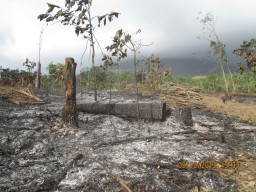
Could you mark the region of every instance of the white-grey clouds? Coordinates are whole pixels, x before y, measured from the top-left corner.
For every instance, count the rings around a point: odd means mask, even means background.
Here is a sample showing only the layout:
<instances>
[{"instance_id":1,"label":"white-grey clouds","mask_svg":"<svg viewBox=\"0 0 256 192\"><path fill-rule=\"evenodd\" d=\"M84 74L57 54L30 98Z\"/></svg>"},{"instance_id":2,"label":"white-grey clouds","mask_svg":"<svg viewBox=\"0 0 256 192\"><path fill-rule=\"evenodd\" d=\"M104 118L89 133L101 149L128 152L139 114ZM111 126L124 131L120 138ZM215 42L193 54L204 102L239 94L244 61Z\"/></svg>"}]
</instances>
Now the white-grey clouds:
<instances>
[{"instance_id":1,"label":"white-grey clouds","mask_svg":"<svg viewBox=\"0 0 256 192\"><path fill-rule=\"evenodd\" d=\"M145 44L155 42L152 46L144 48L145 54L156 53L163 57L191 57L194 52L205 51L208 47L208 42L197 40L197 36L202 34L202 27L196 18L201 10L204 14L211 12L217 16L216 28L221 37L223 42L226 43L229 53L240 44L243 40L255 38L256 32L256 15L254 10L256 6L256 1L252 0L162 0L155 1L143 0L110 0L106 1L98 0L94 0L92 11L94 15L101 15L113 11L121 12L119 18L103 27L94 29L96 36L99 41L101 46L104 47L111 43L111 38L116 30L122 28L126 31L132 33L139 29L143 30L140 36ZM62 26L57 24L46 26L44 22L39 22L37 16L47 10L46 2L50 2L54 4L63 4L64 0L43 0L39 1L31 0L13 0L11 1L1 1L0 6L2 9L0 13L0 65L13 68L20 68L23 61L27 57L34 61L38 61L38 53L39 35L42 27L44 27L44 32L41 59L44 68L50 61L57 62L63 62L66 56L73 56L80 64L80 59L84 49L86 42L75 35L74 29ZM88 59L84 59L86 66L90 65ZM100 58L100 52L98 48L97 53ZM88 58L89 51L85 56Z\"/></svg>"}]
</instances>

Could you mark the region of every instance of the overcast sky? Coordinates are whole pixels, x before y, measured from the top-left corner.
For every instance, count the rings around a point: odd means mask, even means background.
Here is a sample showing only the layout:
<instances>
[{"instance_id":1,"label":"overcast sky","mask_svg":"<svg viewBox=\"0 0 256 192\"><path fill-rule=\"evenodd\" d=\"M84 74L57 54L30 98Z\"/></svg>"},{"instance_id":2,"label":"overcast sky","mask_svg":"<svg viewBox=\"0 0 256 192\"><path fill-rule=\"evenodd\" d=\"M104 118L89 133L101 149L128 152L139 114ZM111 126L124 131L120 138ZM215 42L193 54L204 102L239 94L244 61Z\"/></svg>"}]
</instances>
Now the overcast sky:
<instances>
[{"instance_id":1,"label":"overcast sky","mask_svg":"<svg viewBox=\"0 0 256 192\"><path fill-rule=\"evenodd\" d=\"M209 42L202 40L196 38L203 33L202 26L196 18L201 11L203 15L211 11L217 18L216 25L216 29L222 40L226 45L229 54L245 40L249 40L256 37L256 16L255 12L256 0L154 0L93 0L92 15L101 15L114 11L122 13L119 18L103 27L95 29L95 33L98 40L103 48L111 43L111 38L118 29L122 28L126 31L132 33L141 28L142 33L136 38L141 38L145 44L154 44L143 49L142 53L147 56L153 53L158 54L163 58L190 58L197 57L192 53L204 52L209 49ZM59 23L47 26L45 22L41 22L36 18L40 13L45 13L48 8L47 2L60 5L63 4L64 0L1 0L0 5L1 9L0 16L0 66L14 68L24 69L21 64L27 58L33 61L38 61L39 39L40 32L42 28L44 29L41 56L41 61L44 70L51 61L55 63L64 63L65 57L73 56L80 66L81 61L81 57L86 45L86 41L81 38L76 36L72 27L63 26ZM91 65L88 59L89 51L83 60L83 67ZM99 57L101 57L99 49L97 49L97 64L101 65Z\"/></svg>"}]
</instances>

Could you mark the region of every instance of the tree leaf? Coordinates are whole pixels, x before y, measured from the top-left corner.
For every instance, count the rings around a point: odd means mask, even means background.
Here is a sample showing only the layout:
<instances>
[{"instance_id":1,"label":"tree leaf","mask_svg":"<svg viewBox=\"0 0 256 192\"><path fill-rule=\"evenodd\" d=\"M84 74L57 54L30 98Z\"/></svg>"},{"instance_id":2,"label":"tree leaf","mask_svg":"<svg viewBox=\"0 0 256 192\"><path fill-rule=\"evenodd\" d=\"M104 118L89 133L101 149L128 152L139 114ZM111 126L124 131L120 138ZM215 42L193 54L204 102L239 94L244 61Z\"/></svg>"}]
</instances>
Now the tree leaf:
<instances>
[{"instance_id":1,"label":"tree leaf","mask_svg":"<svg viewBox=\"0 0 256 192\"><path fill-rule=\"evenodd\" d=\"M70 7L73 7L75 4L75 0L72 0L70 3Z\"/></svg>"},{"instance_id":2,"label":"tree leaf","mask_svg":"<svg viewBox=\"0 0 256 192\"><path fill-rule=\"evenodd\" d=\"M102 15L104 16L98 16L98 21L100 24L101 21L106 15Z\"/></svg>"},{"instance_id":3,"label":"tree leaf","mask_svg":"<svg viewBox=\"0 0 256 192\"><path fill-rule=\"evenodd\" d=\"M110 14L108 17L109 22L111 22L113 18L112 17Z\"/></svg>"},{"instance_id":4,"label":"tree leaf","mask_svg":"<svg viewBox=\"0 0 256 192\"><path fill-rule=\"evenodd\" d=\"M122 29L121 29L117 31L116 30L115 37L119 37L120 38L121 37L123 33Z\"/></svg>"},{"instance_id":5,"label":"tree leaf","mask_svg":"<svg viewBox=\"0 0 256 192\"><path fill-rule=\"evenodd\" d=\"M89 29L89 27L85 27L87 28L80 28L80 33L83 33Z\"/></svg>"},{"instance_id":6,"label":"tree leaf","mask_svg":"<svg viewBox=\"0 0 256 192\"><path fill-rule=\"evenodd\" d=\"M55 18L52 17L48 17L46 20L46 22L54 21L52 20Z\"/></svg>"},{"instance_id":7,"label":"tree leaf","mask_svg":"<svg viewBox=\"0 0 256 192\"><path fill-rule=\"evenodd\" d=\"M39 21L41 21L49 16L49 14L40 14L40 16L39 14L37 18L41 20Z\"/></svg>"},{"instance_id":8,"label":"tree leaf","mask_svg":"<svg viewBox=\"0 0 256 192\"><path fill-rule=\"evenodd\" d=\"M66 8L70 3L70 0L66 0L65 5Z\"/></svg>"},{"instance_id":9,"label":"tree leaf","mask_svg":"<svg viewBox=\"0 0 256 192\"><path fill-rule=\"evenodd\" d=\"M116 51L112 53L112 56L116 56L117 55L117 51Z\"/></svg>"},{"instance_id":10,"label":"tree leaf","mask_svg":"<svg viewBox=\"0 0 256 192\"><path fill-rule=\"evenodd\" d=\"M79 19L78 19L76 24L79 25L80 25L81 20Z\"/></svg>"},{"instance_id":11,"label":"tree leaf","mask_svg":"<svg viewBox=\"0 0 256 192\"><path fill-rule=\"evenodd\" d=\"M56 13L59 15L61 15L63 13L62 10L60 10Z\"/></svg>"},{"instance_id":12,"label":"tree leaf","mask_svg":"<svg viewBox=\"0 0 256 192\"><path fill-rule=\"evenodd\" d=\"M103 61L104 61L108 58L107 57L104 53L102 60Z\"/></svg>"},{"instance_id":13,"label":"tree leaf","mask_svg":"<svg viewBox=\"0 0 256 192\"><path fill-rule=\"evenodd\" d=\"M104 27L106 24L106 16L104 19Z\"/></svg>"},{"instance_id":14,"label":"tree leaf","mask_svg":"<svg viewBox=\"0 0 256 192\"><path fill-rule=\"evenodd\" d=\"M78 9L77 7L76 12L81 11L82 10L82 6L80 5L78 5Z\"/></svg>"},{"instance_id":15,"label":"tree leaf","mask_svg":"<svg viewBox=\"0 0 256 192\"><path fill-rule=\"evenodd\" d=\"M49 13L53 11L55 7L57 8L61 8L59 6L48 3L47 4L49 8L47 11L47 13Z\"/></svg>"},{"instance_id":16,"label":"tree leaf","mask_svg":"<svg viewBox=\"0 0 256 192\"><path fill-rule=\"evenodd\" d=\"M90 2L87 0L82 0L81 2L85 3L83 4L86 5Z\"/></svg>"},{"instance_id":17,"label":"tree leaf","mask_svg":"<svg viewBox=\"0 0 256 192\"><path fill-rule=\"evenodd\" d=\"M80 31L80 27L76 27L75 32L77 35L78 36Z\"/></svg>"},{"instance_id":18,"label":"tree leaf","mask_svg":"<svg viewBox=\"0 0 256 192\"><path fill-rule=\"evenodd\" d=\"M123 52L125 53L122 53L122 57L125 58L123 57L127 57L127 52Z\"/></svg>"},{"instance_id":19,"label":"tree leaf","mask_svg":"<svg viewBox=\"0 0 256 192\"><path fill-rule=\"evenodd\" d=\"M125 36L125 42L127 42L131 40L131 34L130 36L129 34Z\"/></svg>"},{"instance_id":20,"label":"tree leaf","mask_svg":"<svg viewBox=\"0 0 256 192\"><path fill-rule=\"evenodd\" d=\"M72 23L72 25L76 24L75 19L76 18L74 18L71 23Z\"/></svg>"},{"instance_id":21,"label":"tree leaf","mask_svg":"<svg viewBox=\"0 0 256 192\"><path fill-rule=\"evenodd\" d=\"M114 15L117 19L120 13L115 12L111 12L110 14L111 16Z\"/></svg>"},{"instance_id":22,"label":"tree leaf","mask_svg":"<svg viewBox=\"0 0 256 192\"><path fill-rule=\"evenodd\" d=\"M136 33L136 34L141 33L141 30L139 28L137 32Z\"/></svg>"}]
</instances>

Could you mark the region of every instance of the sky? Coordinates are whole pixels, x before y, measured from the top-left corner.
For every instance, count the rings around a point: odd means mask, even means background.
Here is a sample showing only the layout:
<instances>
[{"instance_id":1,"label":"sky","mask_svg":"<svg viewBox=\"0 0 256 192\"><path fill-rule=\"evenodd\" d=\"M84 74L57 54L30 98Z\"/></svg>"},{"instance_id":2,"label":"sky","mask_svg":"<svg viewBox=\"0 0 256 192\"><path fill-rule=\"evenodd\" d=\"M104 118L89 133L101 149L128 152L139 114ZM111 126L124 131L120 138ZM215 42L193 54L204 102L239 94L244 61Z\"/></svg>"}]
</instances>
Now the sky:
<instances>
[{"instance_id":1,"label":"sky","mask_svg":"<svg viewBox=\"0 0 256 192\"><path fill-rule=\"evenodd\" d=\"M107 53L104 48L111 43L111 39L117 30L122 29L130 34L141 28L141 33L134 38L142 40L143 44L151 44L153 45L143 47L140 51L142 55L148 57L153 53L159 54L161 58L173 58L177 59L202 57L209 49L209 41L196 39L198 36L203 34L202 24L197 19L200 11L202 16L210 12L216 17L216 23L215 28L223 43L225 43L228 55L233 58L232 50L238 47L245 40L249 40L256 37L256 16L255 12L256 0L159 0L155 1L151 0L110 0L106 1L98 0L93 0L92 11L92 16L102 15L114 11L121 13L118 18L104 26L96 27L94 31L98 41L104 53ZM0 64L3 68L22 69L27 69L21 65L27 58L32 61L38 62L39 58L39 40L40 32L43 28L43 34L41 52L41 63L44 72L49 62L58 63L65 63L65 57L73 57L78 64L79 68L91 66L89 48L80 62L86 45L86 41L76 35L73 28L69 26L64 26L58 23L48 25L44 22L40 22L37 18L38 15L46 12L48 8L47 2L63 6L65 1L61 0L1 0L0 5L1 9L0 16ZM97 65L101 65L101 59L102 55L98 45L96 47L96 61ZM133 54L128 53L129 57Z\"/></svg>"}]
</instances>

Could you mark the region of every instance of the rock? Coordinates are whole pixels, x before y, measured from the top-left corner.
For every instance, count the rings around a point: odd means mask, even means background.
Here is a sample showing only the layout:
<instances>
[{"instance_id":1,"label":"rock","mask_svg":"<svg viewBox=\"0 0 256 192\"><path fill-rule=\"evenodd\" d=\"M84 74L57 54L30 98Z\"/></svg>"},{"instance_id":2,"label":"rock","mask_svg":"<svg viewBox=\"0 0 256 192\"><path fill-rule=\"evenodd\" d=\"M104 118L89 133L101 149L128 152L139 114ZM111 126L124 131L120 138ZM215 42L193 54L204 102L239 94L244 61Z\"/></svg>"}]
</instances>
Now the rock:
<instances>
[{"instance_id":1,"label":"rock","mask_svg":"<svg viewBox=\"0 0 256 192\"><path fill-rule=\"evenodd\" d=\"M231 100L232 98L232 96L227 93L221 95L221 100L222 98L223 103L226 103L227 100Z\"/></svg>"}]
</instances>

